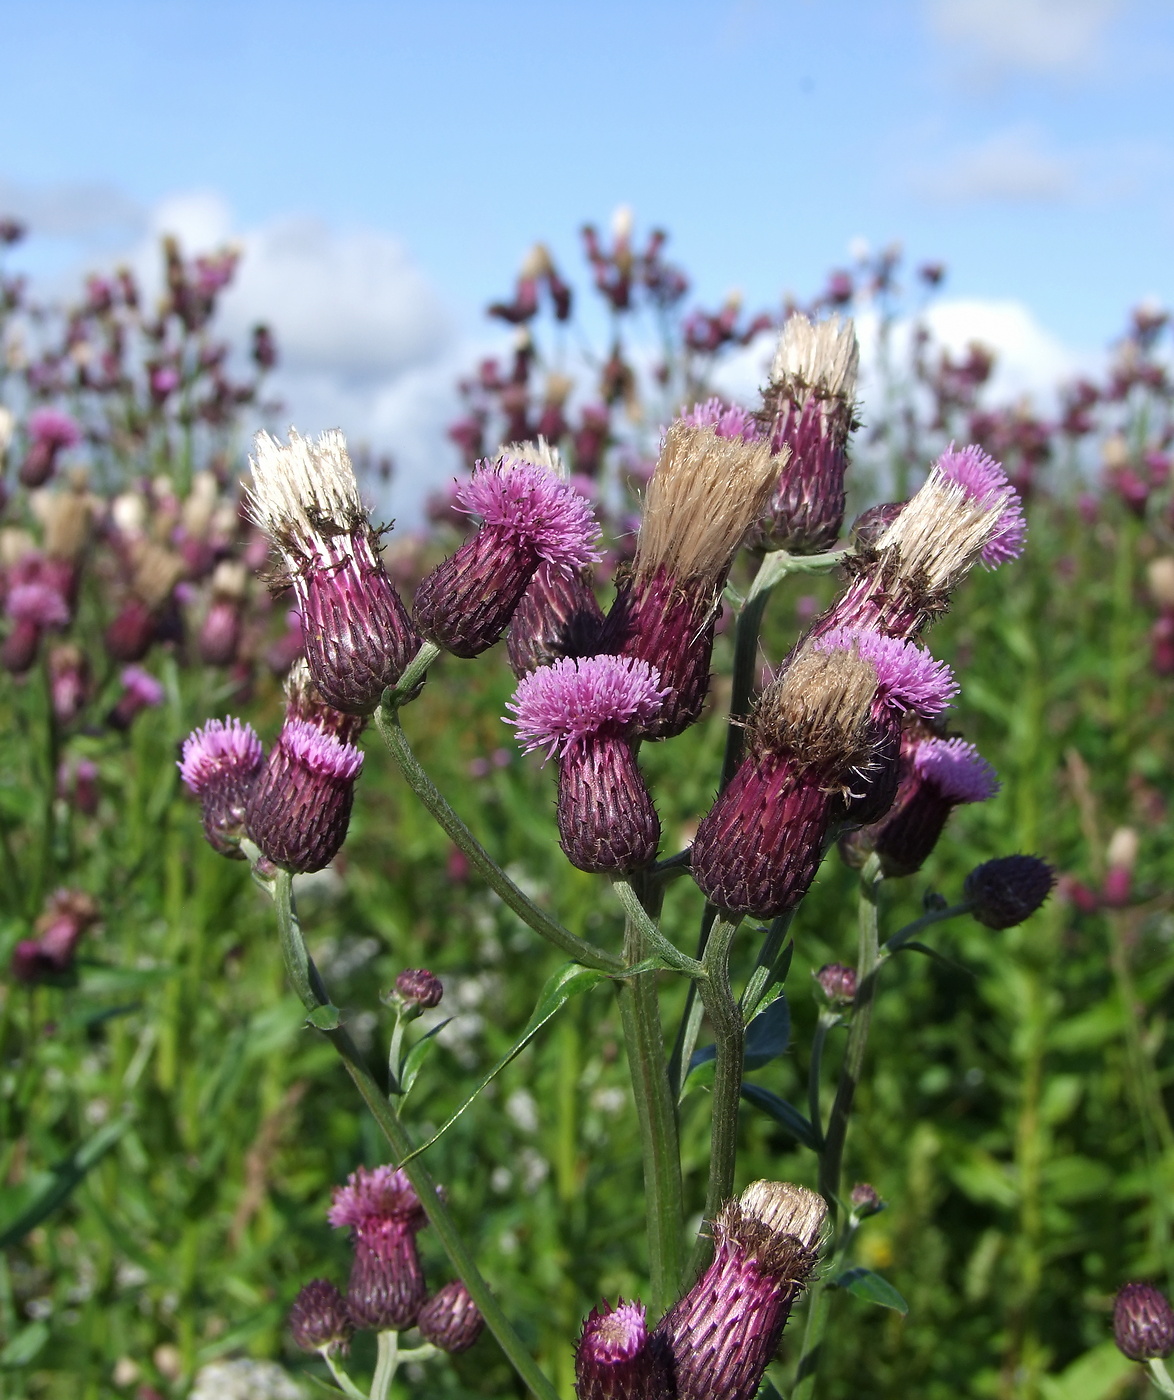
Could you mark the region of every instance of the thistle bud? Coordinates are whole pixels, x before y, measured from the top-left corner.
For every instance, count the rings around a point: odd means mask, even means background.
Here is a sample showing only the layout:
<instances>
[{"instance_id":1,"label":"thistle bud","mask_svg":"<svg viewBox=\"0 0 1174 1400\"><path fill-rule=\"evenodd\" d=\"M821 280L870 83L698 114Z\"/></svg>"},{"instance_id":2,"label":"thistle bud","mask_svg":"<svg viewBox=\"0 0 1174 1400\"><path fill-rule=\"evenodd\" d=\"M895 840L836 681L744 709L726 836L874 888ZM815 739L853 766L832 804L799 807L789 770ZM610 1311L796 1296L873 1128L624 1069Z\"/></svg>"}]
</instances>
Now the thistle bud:
<instances>
[{"instance_id":1,"label":"thistle bud","mask_svg":"<svg viewBox=\"0 0 1174 1400\"><path fill-rule=\"evenodd\" d=\"M638 766L631 736L652 721L668 693L656 672L645 662L607 655L578 660L567 659L534 672L523 680L508 707L513 713L512 723L527 752L540 747L559 758L557 813L561 847L573 865L592 872L629 873L655 861L660 835L659 819Z\"/></svg>"},{"instance_id":2,"label":"thistle bud","mask_svg":"<svg viewBox=\"0 0 1174 1400\"><path fill-rule=\"evenodd\" d=\"M0 650L0 663L14 675L22 675L31 668L37 656L44 631L66 626L71 618L68 603L57 589L42 581L20 582L12 587L5 601L5 611L13 625Z\"/></svg>"},{"instance_id":3,"label":"thistle bud","mask_svg":"<svg viewBox=\"0 0 1174 1400\"><path fill-rule=\"evenodd\" d=\"M821 1197L801 1186L761 1181L751 1184L738 1200L727 1203L714 1223L715 1257L706 1272L660 1323L654 1335L665 1340L671 1352L677 1400L752 1400L776 1351L793 1304L817 1266L826 1218L826 1207Z\"/></svg>"},{"instance_id":4,"label":"thistle bud","mask_svg":"<svg viewBox=\"0 0 1174 1400\"><path fill-rule=\"evenodd\" d=\"M822 966L814 975L817 983L831 1005L839 1007L851 1005L855 998L857 987L857 975L855 970L842 964L833 963Z\"/></svg>"},{"instance_id":5,"label":"thistle bud","mask_svg":"<svg viewBox=\"0 0 1174 1400\"><path fill-rule=\"evenodd\" d=\"M264 761L262 744L251 726L230 717L226 721L211 720L193 732L184 743L179 768L184 782L202 801L204 832L209 843L222 855L244 859L238 845L244 832L248 798Z\"/></svg>"},{"instance_id":6,"label":"thistle bud","mask_svg":"<svg viewBox=\"0 0 1174 1400\"><path fill-rule=\"evenodd\" d=\"M852 1189L849 1196L849 1200L853 1213L861 1218L876 1214L884 1208L884 1203L875 1188L867 1183L857 1183Z\"/></svg>"},{"instance_id":7,"label":"thistle bud","mask_svg":"<svg viewBox=\"0 0 1174 1400\"><path fill-rule=\"evenodd\" d=\"M89 674L88 658L79 647L67 644L55 647L49 653L48 661L51 701L55 718L63 725L71 723L82 711L87 701Z\"/></svg>"},{"instance_id":8,"label":"thistle bud","mask_svg":"<svg viewBox=\"0 0 1174 1400\"><path fill-rule=\"evenodd\" d=\"M19 474L22 484L31 488L42 486L54 473L60 452L79 443L81 439L81 431L75 420L68 414L52 407L41 407L30 414L28 421L29 448Z\"/></svg>"},{"instance_id":9,"label":"thistle bud","mask_svg":"<svg viewBox=\"0 0 1174 1400\"><path fill-rule=\"evenodd\" d=\"M789 447L790 456L764 521L764 534L771 545L802 554L829 549L838 537L844 516L848 438L855 424L855 400L858 365L858 349L853 322L835 316L815 324L799 312L790 316L783 327L760 417L775 453Z\"/></svg>"},{"instance_id":10,"label":"thistle bud","mask_svg":"<svg viewBox=\"0 0 1174 1400\"><path fill-rule=\"evenodd\" d=\"M589 570L567 572L543 563L539 567L511 619L507 642L510 665L519 679L539 668L565 658L580 658L593 655L598 651L604 615L596 597Z\"/></svg>"},{"instance_id":11,"label":"thistle bud","mask_svg":"<svg viewBox=\"0 0 1174 1400\"><path fill-rule=\"evenodd\" d=\"M1022 923L1042 906L1055 884L1056 874L1052 867L1038 857L1027 855L1011 855L989 861L972 870L964 881L964 896L971 903L973 917L985 926L999 930L1016 926Z\"/></svg>"},{"instance_id":12,"label":"thistle bud","mask_svg":"<svg viewBox=\"0 0 1174 1400\"><path fill-rule=\"evenodd\" d=\"M1132 1282L1123 1286L1115 1300L1113 1319L1114 1339L1119 1350L1129 1359L1140 1362L1169 1358L1174 1351L1174 1309L1163 1293L1151 1284Z\"/></svg>"},{"instance_id":13,"label":"thistle bud","mask_svg":"<svg viewBox=\"0 0 1174 1400\"><path fill-rule=\"evenodd\" d=\"M699 426L680 420L669 426L649 487L633 565L619 581L616 599L608 615L600 649L648 662L671 692L661 712L637 731L637 737L665 739L681 732L700 717L708 690L714 631L720 597L733 557L773 491L786 454L772 456L767 444L720 437L714 425Z\"/></svg>"},{"instance_id":14,"label":"thistle bud","mask_svg":"<svg viewBox=\"0 0 1174 1400\"><path fill-rule=\"evenodd\" d=\"M354 1328L347 1311L346 1302L335 1285L325 1279L314 1279L300 1290L290 1310L288 1321L291 1333L297 1346L305 1351L326 1354L346 1354Z\"/></svg>"},{"instance_id":15,"label":"thistle bud","mask_svg":"<svg viewBox=\"0 0 1174 1400\"><path fill-rule=\"evenodd\" d=\"M315 683L328 704L347 713L368 714L375 709L385 688L396 682L420 644L400 598L388 578L379 555L378 538L363 507L343 434L333 429L312 442L291 430L288 447L263 432L257 436L252 460L253 485L250 500L253 517L277 547L298 600L305 652Z\"/></svg>"},{"instance_id":16,"label":"thistle bud","mask_svg":"<svg viewBox=\"0 0 1174 1400\"><path fill-rule=\"evenodd\" d=\"M371 1170L361 1167L349 1176L346 1186L335 1189L328 1220L335 1228L350 1227L354 1258L347 1291L347 1311L357 1327L375 1330L403 1330L415 1324L427 1290L417 1249L416 1234L427 1222L420 1202L403 1169L381 1166Z\"/></svg>"},{"instance_id":17,"label":"thistle bud","mask_svg":"<svg viewBox=\"0 0 1174 1400\"><path fill-rule=\"evenodd\" d=\"M246 832L269 860L296 873L308 873L326 867L345 841L353 799L354 784L363 766L363 752L309 721L287 717L280 734L250 792L246 809Z\"/></svg>"},{"instance_id":18,"label":"thistle bud","mask_svg":"<svg viewBox=\"0 0 1174 1400\"><path fill-rule=\"evenodd\" d=\"M405 969L398 974L395 980L395 993L405 1006L421 1011L433 1008L442 1002L444 987L439 977L425 969Z\"/></svg>"},{"instance_id":19,"label":"thistle bud","mask_svg":"<svg viewBox=\"0 0 1174 1400\"><path fill-rule=\"evenodd\" d=\"M450 1354L457 1354L472 1348L483 1330L484 1320L463 1282L458 1280L444 1286L421 1307L416 1324L424 1340Z\"/></svg>"},{"instance_id":20,"label":"thistle bud","mask_svg":"<svg viewBox=\"0 0 1174 1400\"><path fill-rule=\"evenodd\" d=\"M584 1324L576 1352L576 1400L672 1400L676 1393L671 1377L669 1354L663 1338L649 1336L645 1308L638 1302L626 1302L621 1298L614 1310L606 1303L591 1312Z\"/></svg>"},{"instance_id":21,"label":"thistle bud","mask_svg":"<svg viewBox=\"0 0 1174 1400\"><path fill-rule=\"evenodd\" d=\"M121 695L107 717L107 721L113 728L124 731L130 727L137 715L145 709L161 706L165 697L165 690L161 682L148 672L137 666L128 666L123 671L121 677L123 688Z\"/></svg>"},{"instance_id":22,"label":"thistle bud","mask_svg":"<svg viewBox=\"0 0 1174 1400\"><path fill-rule=\"evenodd\" d=\"M106 649L113 660L132 663L143 660L155 639L158 628L158 621L154 612L142 599L131 595L108 626L104 635Z\"/></svg>"},{"instance_id":23,"label":"thistle bud","mask_svg":"<svg viewBox=\"0 0 1174 1400\"><path fill-rule=\"evenodd\" d=\"M554 573L577 574L600 558L595 546L600 532L589 502L548 466L506 455L495 462L481 462L470 480L457 490L456 499L463 512L481 517L483 524L458 550L422 580L415 596L415 621L422 633L455 655L473 658L494 644L505 629L542 564Z\"/></svg>"},{"instance_id":24,"label":"thistle bud","mask_svg":"<svg viewBox=\"0 0 1174 1400\"><path fill-rule=\"evenodd\" d=\"M999 465L976 446L959 451L949 450L934 464L925 483L885 527L846 564L852 578L844 594L812 629L817 634L842 625L870 627L892 637L911 639L947 608L952 591L979 560L991 568L1021 553L1027 532L1018 495Z\"/></svg>"},{"instance_id":25,"label":"thistle bud","mask_svg":"<svg viewBox=\"0 0 1174 1400\"><path fill-rule=\"evenodd\" d=\"M59 889L51 895L35 925L35 938L20 940L13 951L11 969L14 980L31 984L72 972L76 948L81 937L99 918L98 906L88 893L71 889Z\"/></svg>"}]
</instances>

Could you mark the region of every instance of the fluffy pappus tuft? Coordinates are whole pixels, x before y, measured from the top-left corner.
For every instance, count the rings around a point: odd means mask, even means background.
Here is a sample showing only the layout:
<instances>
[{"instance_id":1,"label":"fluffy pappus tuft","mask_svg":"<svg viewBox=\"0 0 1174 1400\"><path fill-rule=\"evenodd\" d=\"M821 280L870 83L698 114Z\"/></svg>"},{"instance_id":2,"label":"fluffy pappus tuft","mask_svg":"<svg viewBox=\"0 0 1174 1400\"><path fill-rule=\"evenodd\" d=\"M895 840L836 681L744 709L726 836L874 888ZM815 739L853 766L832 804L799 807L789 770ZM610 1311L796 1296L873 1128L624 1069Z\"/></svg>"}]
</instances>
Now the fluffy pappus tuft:
<instances>
[{"instance_id":1,"label":"fluffy pappus tuft","mask_svg":"<svg viewBox=\"0 0 1174 1400\"><path fill-rule=\"evenodd\" d=\"M601 531L589 502L548 466L504 456L496 462L481 462L469 481L458 488L455 497L460 508L470 514L480 516L486 526L534 550L545 563L570 570L583 568L601 559L596 547Z\"/></svg>"},{"instance_id":2,"label":"fluffy pappus tuft","mask_svg":"<svg viewBox=\"0 0 1174 1400\"><path fill-rule=\"evenodd\" d=\"M897 711L911 710L925 717L941 713L958 692L959 687L947 662L937 660L926 650L909 641L891 638L871 629L837 627L819 636L813 644L817 651L852 650L875 667L877 675L877 702Z\"/></svg>"},{"instance_id":3,"label":"fluffy pappus tuft","mask_svg":"<svg viewBox=\"0 0 1174 1400\"><path fill-rule=\"evenodd\" d=\"M965 575L997 536L1006 507L1004 503L987 504L973 495L962 483L949 479L935 466L922 486L875 541L878 555L896 555L900 577L920 580L933 594L947 594Z\"/></svg>"},{"instance_id":4,"label":"fluffy pappus tuft","mask_svg":"<svg viewBox=\"0 0 1174 1400\"><path fill-rule=\"evenodd\" d=\"M979 447L973 445L957 451L952 445L935 463L944 479L960 484L971 498L986 509L999 509L1000 514L997 528L981 553L981 562L990 568L1021 555L1025 544L1027 529L1019 496L1000 465Z\"/></svg>"},{"instance_id":5,"label":"fluffy pappus tuft","mask_svg":"<svg viewBox=\"0 0 1174 1400\"><path fill-rule=\"evenodd\" d=\"M748 745L751 750L792 754L804 768L828 768L837 775L867 757L867 728L877 689L877 671L875 665L855 650L818 650L813 646L802 649L762 694L750 720Z\"/></svg>"},{"instance_id":6,"label":"fluffy pappus tuft","mask_svg":"<svg viewBox=\"0 0 1174 1400\"><path fill-rule=\"evenodd\" d=\"M202 728L198 728L184 741L181 759L178 764L182 779L190 790L199 795L211 784L228 777L235 779L249 777L258 771L263 761L263 749L260 739L250 725L230 716L227 720L209 720Z\"/></svg>"},{"instance_id":7,"label":"fluffy pappus tuft","mask_svg":"<svg viewBox=\"0 0 1174 1400\"><path fill-rule=\"evenodd\" d=\"M670 691L660 686L660 672L641 659L603 655L583 659L566 658L530 674L519 684L514 699L507 706L514 714L505 721L514 726L526 752L544 747L548 758L602 732L620 736L629 726L648 724L656 718Z\"/></svg>"},{"instance_id":8,"label":"fluffy pappus tuft","mask_svg":"<svg viewBox=\"0 0 1174 1400\"><path fill-rule=\"evenodd\" d=\"M325 431L315 440L307 439L291 428L287 445L262 430L256 436L250 463L253 481L248 497L250 513L258 526L286 552L302 558L315 538L366 531L369 527L343 433L336 429Z\"/></svg>"},{"instance_id":9,"label":"fluffy pappus tuft","mask_svg":"<svg viewBox=\"0 0 1174 1400\"><path fill-rule=\"evenodd\" d=\"M810 396L825 399L835 398L850 404L855 400L859 354L853 319L834 316L815 323L802 313L794 313L786 320L770 370L770 385L783 388L800 403Z\"/></svg>"},{"instance_id":10,"label":"fluffy pappus tuft","mask_svg":"<svg viewBox=\"0 0 1174 1400\"><path fill-rule=\"evenodd\" d=\"M912 767L920 778L933 784L949 802L959 804L981 802L993 798L999 790L1000 784L995 770L979 753L975 745L960 738L947 739L932 737L918 742L912 757Z\"/></svg>"}]
</instances>

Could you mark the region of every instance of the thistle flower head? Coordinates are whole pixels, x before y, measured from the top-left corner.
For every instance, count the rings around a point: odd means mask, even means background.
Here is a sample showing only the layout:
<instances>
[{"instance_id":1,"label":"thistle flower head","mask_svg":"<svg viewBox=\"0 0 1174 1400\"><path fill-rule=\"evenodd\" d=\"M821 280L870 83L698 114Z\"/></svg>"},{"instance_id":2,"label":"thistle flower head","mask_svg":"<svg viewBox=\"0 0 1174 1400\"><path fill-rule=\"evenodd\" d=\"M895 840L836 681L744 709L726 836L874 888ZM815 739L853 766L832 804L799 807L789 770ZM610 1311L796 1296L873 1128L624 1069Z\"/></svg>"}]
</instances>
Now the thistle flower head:
<instances>
[{"instance_id":1,"label":"thistle flower head","mask_svg":"<svg viewBox=\"0 0 1174 1400\"><path fill-rule=\"evenodd\" d=\"M770 371L771 385L784 388L790 396L802 401L811 396L822 399L838 399L851 404L855 397L859 355L854 323L851 319L834 316L815 323L802 313L794 313L785 322Z\"/></svg>"},{"instance_id":2,"label":"thistle flower head","mask_svg":"<svg viewBox=\"0 0 1174 1400\"><path fill-rule=\"evenodd\" d=\"M1000 786L995 770L979 753L975 746L960 738L945 739L934 736L921 740L916 744L911 761L914 772L925 781L933 784L948 802L959 804L986 801L996 795Z\"/></svg>"},{"instance_id":3,"label":"thistle flower head","mask_svg":"<svg viewBox=\"0 0 1174 1400\"><path fill-rule=\"evenodd\" d=\"M325 1279L313 1279L300 1290L290 1310L288 1321L295 1343L304 1351L330 1354L347 1352L354 1326L348 1315L345 1300L336 1286Z\"/></svg>"},{"instance_id":4,"label":"thistle flower head","mask_svg":"<svg viewBox=\"0 0 1174 1400\"><path fill-rule=\"evenodd\" d=\"M660 687L660 674L646 662L633 658L604 655L581 659L567 658L533 672L520 683L513 699L507 706L514 714L505 721L514 725L526 752L544 747L548 757L565 752L588 738L604 733L618 736L631 726L648 723L656 717L669 692Z\"/></svg>"},{"instance_id":5,"label":"thistle flower head","mask_svg":"<svg viewBox=\"0 0 1174 1400\"><path fill-rule=\"evenodd\" d=\"M899 711L912 710L924 717L940 713L960 689L947 663L935 660L929 652L911 642L888 637L879 632L865 628L836 627L821 635L813 642L817 651L850 650L872 664L876 672L876 703Z\"/></svg>"},{"instance_id":6,"label":"thistle flower head","mask_svg":"<svg viewBox=\"0 0 1174 1400\"><path fill-rule=\"evenodd\" d=\"M32 442L53 450L59 450L77 445L81 440L81 430L78 423L67 413L50 405L33 410L27 421L27 431Z\"/></svg>"},{"instance_id":7,"label":"thistle flower head","mask_svg":"<svg viewBox=\"0 0 1174 1400\"><path fill-rule=\"evenodd\" d=\"M417 1325L424 1340L451 1354L460 1354L474 1345L484 1327L484 1320L463 1282L457 1279L444 1286L423 1304L418 1315Z\"/></svg>"},{"instance_id":8,"label":"thistle flower head","mask_svg":"<svg viewBox=\"0 0 1174 1400\"><path fill-rule=\"evenodd\" d=\"M467 483L462 484L455 495L460 508L470 514L480 516L484 524L519 545L533 550L543 562L571 570L582 569L602 557L596 548L601 530L588 501L547 466L505 456L496 462L481 462Z\"/></svg>"},{"instance_id":9,"label":"thistle flower head","mask_svg":"<svg viewBox=\"0 0 1174 1400\"><path fill-rule=\"evenodd\" d=\"M988 567L994 567L1021 554L1025 544L1027 529L1019 496L998 462L975 445L957 451L952 446L935 464L943 477L962 486L973 500L988 509L999 508L1000 514L998 526L981 553L981 562Z\"/></svg>"},{"instance_id":10,"label":"thistle flower head","mask_svg":"<svg viewBox=\"0 0 1174 1400\"><path fill-rule=\"evenodd\" d=\"M772 457L768 443L720 437L713 426L699 426L677 419L666 432L657 466L649 483L634 563L637 578L648 579L661 570L677 584L696 582L712 589L721 581L745 535L765 509L787 458L784 452Z\"/></svg>"},{"instance_id":11,"label":"thistle flower head","mask_svg":"<svg viewBox=\"0 0 1174 1400\"><path fill-rule=\"evenodd\" d=\"M333 1202L326 1218L334 1228L359 1228L375 1220L400 1220L417 1228L425 1223L426 1218L418 1196L403 1169L382 1165L371 1170L361 1166L348 1176L347 1183L333 1190Z\"/></svg>"},{"instance_id":12,"label":"thistle flower head","mask_svg":"<svg viewBox=\"0 0 1174 1400\"><path fill-rule=\"evenodd\" d=\"M621 1298L614 1309L604 1302L590 1313L584 1323L576 1351L576 1393L580 1400L667 1400L676 1393L671 1380L669 1355L663 1339L650 1337L644 1305L636 1301L626 1302Z\"/></svg>"},{"instance_id":13,"label":"thistle flower head","mask_svg":"<svg viewBox=\"0 0 1174 1400\"><path fill-rule=\"evenodd\" d=\"M1114 1339L1119 1350L1129 1359L1140 1362L1168 1358L1174 1351L1174 1310L1164 1294L1152 1284L1132 1282L1123 1286L1116 1297L1113 1318Z\"/></svg>"},{"instance_id":14,"label":"thistle flower head","mask_svg":"<svg viewBox=\"0 0 1174 1400\"><path fill-rule=\"evenodd\" d=\"M257 433L250 462L253 481L248 494L249 511L256 524L284 551L301 558L313 539L367 530L368 523L343 433L336 429L326 431L315 440L306 439L291 427L288 444L283 444L267 432Z\"/></svg>"},{"instance_id":15,"label":"thistle flower head","mask_svg":"<svg viewBox=\"0 0 1174 1400\"><path fill-rule=\"evenodd\" d=\"M364 756L361 750L324 731L308 720L286 719L279 741L289 756L316 776L340 783L349 783L357 778L362 769Z\"/></svg>"},{"instance_id":16,"label":"thistle flower head","mask_svg":"<svg viewBox=\"0 0 1174 1400\"><path fill-rule=\"evenodd\" d=\"M757 441L760 436L758 425L752 413L738 404L728 405L716 396L694 406L681 415L680 421L695 427L712 427L718 438L741 440L748 443Z\"/></svg>"},{"instance_id":17,"label":"thistle flower head","mask_svg":"<svg viewBox=\"0 0 1174 1400\"><path fill-rule=\"evenodd\" d=\"M1043 905L1056 882L1056 874L1053 868L1041 859L1030 855L1011 855L986 862L971 871L964 882L964 895L971 905L973 917L985 926L998 930L1014 927L1023 922Z\"/></svg>"},{"instance_id":18,"label":"thistle flower head","mask_svg":"<svg viewBox=\"0 0 1174 1400\"><path fill-rule=\"evenodd\" d=\"M230 716L227 720L209 720L202 728L198 728L184 741L181 759L178 764L183 781L194 794L201 795L210 787L229 779L234 781L255 775L263 761L263 748L260 740L251 726Z\"/></svg>"},{"instance_id":19,"label":"thistle flower head","mask_svg":"<svg viewBox=\"0 0 1174 1400\"><path fill-rule=\"evenodd\" d=\"M140 707L156 707L162 704L166 693L163 684L155 677L140 667L128 666L121 672L121 679L124 690L124 696Z\"/></svg>"},{"instance_id":20,"label":"thistle flower head","mask_svg":"<svg viewBox=\"0 0 1174 1400\"><path fill-rule=\"evenodd\" d=\"M13 621L28 623L41 628L65 626L69 622L70 612L68 604L59 591L47 583L34 581L18 584L11 589L6 600L5 611Z\"/></svg>"},{"instance_id":21,"label":"thistle flower head","mask_svg":"<svg viewBox=\"0 0 1174 1400\"><path fill-rule=\"evenodd\" d=\"M583 1325L580 1345L597 1361L607 1365L630 1360L646 1345L648 1334L645 1305L635 1300L626 1303L621 1297L614 1309L605 1302L601 1308L593 1309Z\"/></svg>"},{"instance_id":22,"label":"thistle flower head","mask_svg":"<svg viewBox=\"0 0 1174 1400\"><path fill-rule=\"evenodd\" d=\"M861 759L866 742L868 724L877 689L877 668L854 647L822 650L813 645L802 649L761 695L750 722L749 743L751 750L792 754L804 768L826 768L838 774Z\"/></svg>"}]
</instances>

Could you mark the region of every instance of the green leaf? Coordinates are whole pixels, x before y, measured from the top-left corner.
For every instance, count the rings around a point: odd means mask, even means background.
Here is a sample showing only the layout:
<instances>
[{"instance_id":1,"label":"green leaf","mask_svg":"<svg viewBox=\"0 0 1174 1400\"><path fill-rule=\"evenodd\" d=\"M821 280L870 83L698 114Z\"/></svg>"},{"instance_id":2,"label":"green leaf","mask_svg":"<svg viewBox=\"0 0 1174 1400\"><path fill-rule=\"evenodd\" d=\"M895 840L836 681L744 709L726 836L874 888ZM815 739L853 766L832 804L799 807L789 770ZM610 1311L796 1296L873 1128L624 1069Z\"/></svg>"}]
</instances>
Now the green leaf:
<instances>
[{"instance_id":1,"label":"green leaf","mask_svg":"<svg viewBox=\"0 0 1174 1400\"><path fill-rule=\"evenodd\" d=\"M315 1008L306 1016L307 1023L317 1029L324 1032L338 1029L342 1023L341 1011L333 1005L322 1005Z\"/></svg>"},{"instance_id":2,"label":"green leaf","mask_svg":"<svg viewBox=\"0 0 1174 1400\"><path fill-rule=\"evenodd\" d=\"M896 1311L904 1315L908 1313L908 1305L896 1289L880 1275L864 1267L854 1267L839 1275L833 1282L833 1286L842 1288L867 1301Z\"/></svg>"},{"instance_id":3,"label":"green leaf","mask_svg":"<svg viewBox=\"0 0 1174 1400\"><path fill-rule=\"evenodd\" d=\"M405 1096L409 1093L426 1059L437 1043L434 1037L448 1024L452 1018L448 1018L430 1029L427 1033L412 1045L403 1062L400 1077L400 1095Z\"/></svg>"},{"instance_id":4,"label":"green leaf","mask_svg":"<svg viewBox=\"0 0 1174 1400\"><path fill-rule=\"evenodd\" d=\"M1117 1348L1113 1341L1109 1340L1083 1354L1058 1375L1039 1377L1040 1393L1044 1400L1105 1400L1120 1393L1121 1383L1130 1373L1137 1373L1136 1364L1128 1360Z\"/></svg>"},{"instance_id":5,"label":"green leaf","mask_svg":"<svg viewBox=\"0 0 1174 1400\"><path fill-rule=\"evenodd\" d=\"M419 1155L437 1142L476 1099L490 1082L519 1054L545 1024L573 997L589 990L608 978L608 974L572 962L566 964L550 977L544 986L534 1011L518 1041L494 1066L473 1091L433 1136L407 1156L404 1162Z\"/></svg>"},{"instance_id":6,"label":"green leaf","mask_svg":"<svg viewBox=\"0 0 1174 1400\"><path fill-rule=\"evenodd\" d=\"M769 1090L757 1084L743 1083L741 1089L742 1098L765 1113L799 1142L817 1152L821 1149L818 1137L812 1124L797 1108Z\"/></svg>"},{"instance_id":7,"label":"green leaf","mask_svg":"<svg viewBox=\"0 0 1174 1400\"><path fill-rule=\"evenodd\" d=\"M11 1339L0 1354L0 1368L10 1370L21 1368L33 1361L48 1340L50 1334L48 1326L44 1321L38 1320L25 1327Z\"/></svg>"},{"instance_id":8,"label":"green leaf","mask_svg":"<svg viewBox=\"0 0 1174 1400\"><path fill-rule=\"evenodd\" d=\"M9 1247L20 1240L64 1203L93 1166L114 1146L129 1126L130 1118L122 1117L104 1125L84 1144L52 1168L45 1185L38 1195L19 1215L0 1230L0 1249Z\"/></svg>"},{"instance_id":9,"label":"green leaf","mask_svg":"<svg viewBox=\"0 0 1174 1400\"><path fill-rule=\"evenodd\" d=\"M744 1065L747 1070L754 1070L762 1067L785 1052L790 1041L791 1021L788 1003L785 996L780 995L752 1020L746 1030Z\"/></svg>"}]
</instances>

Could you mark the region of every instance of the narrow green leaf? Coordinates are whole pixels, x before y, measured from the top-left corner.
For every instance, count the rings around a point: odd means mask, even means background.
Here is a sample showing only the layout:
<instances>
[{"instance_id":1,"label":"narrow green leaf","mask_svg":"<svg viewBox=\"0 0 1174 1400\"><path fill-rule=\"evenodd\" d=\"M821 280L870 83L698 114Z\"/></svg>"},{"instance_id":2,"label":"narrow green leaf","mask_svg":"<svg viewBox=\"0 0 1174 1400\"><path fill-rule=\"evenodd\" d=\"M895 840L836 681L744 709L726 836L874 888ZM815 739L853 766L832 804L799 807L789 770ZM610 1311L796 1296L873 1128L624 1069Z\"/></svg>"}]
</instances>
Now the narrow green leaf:
<instances>
[{"instance_id":1,"label":"narrow green leaf","mask_svg":"<svg viewBox=\"0 0 1174 1400\"><path fill-rule=\"evenodd\" d=\"M743 1083L741 1090L742 1098L765 1113L799 1142L817 1152L821 1149L818 1137L812 1124L797 1108L777 1095L757 1084Z\"/></svg>"},{"instance_id":2,"label":"narrow green leaf","mask_svg":"<svg viewBox=\"0 0 1174 1400\"><path fill-rule=\"evenodd\" d=\"M863 1267L854 1267L839 1275L833 1282L833 1286L842 1288L871 1303L897 1311L903 1315L908 1314L908 1304L894 1287L880 1275Z\"/></svg>"},{"instance_id":3,"label":"narrow green leaf","mask_svg":"<svg viewBox=\"0 0 1174 1400\"><path fill-rule=\"evenodd\" d=\"M608 978L608 974L572 962L565 965L549 978L542 990L536 1007L519 1040L494 1066L473 1091L434 1135L403 1160L408 1161L419 1155L437 1142L476 1099L490 1082L519 1054L545 1024L573 997L589 990Z\"/></svg>"},{"instance_id":4,"label":"narrow green leaf","mask_svg":"<svg viewBox=\"0 0 1174 1400\"><path fill-rule=\"evenodd\" d=\"M122 1117L104 1125L89 1140L54 1167L44 1188L19 1216L0 1230L0 1248L6 1248L20 1240L64 1203L93 1166L114 1146L129 1126L129 1118Z\"/></svg>"},{"instance_id":5,"label":"narrow green leaf","mask_svg":"<svg viewBox=\"0 0 1174 1400\"><path fill-rule=\"evenodd\" d=\"M790 1040L791 1020L788 1002L781 993L752 1020L746 1030L744 1066L748 1070L754 1070L762 1067L785 1052Z\"/></svg>"},{"instance_id":6,"label":"narrow green leaf","mask_svg":"<svg viewBox=\"0 0 1174 1400\"><path fill-rule=\"evenodd\" d=\"M12 1370L24 1367L34 1360L44 1346L50 1335L48 1326L44 1321L38 1320L25 1327L11 1339L0 1354L0 1369Z\"/></svg>"},{"instance_id":7,"label":"narrow green leaf","mask_svg":"<svg viewBox=\"0 0 1174 1400\"><path fill-rule=\"evenodd\" d=\"M435 1038L442 1029L450 1023L451 1017L432 1027L428 1032L412 1045L404 1060L400 1076L400 1094L405 1097L410 1091L426 1059L437 1043Z\"/></svg>"}]
</instances>

